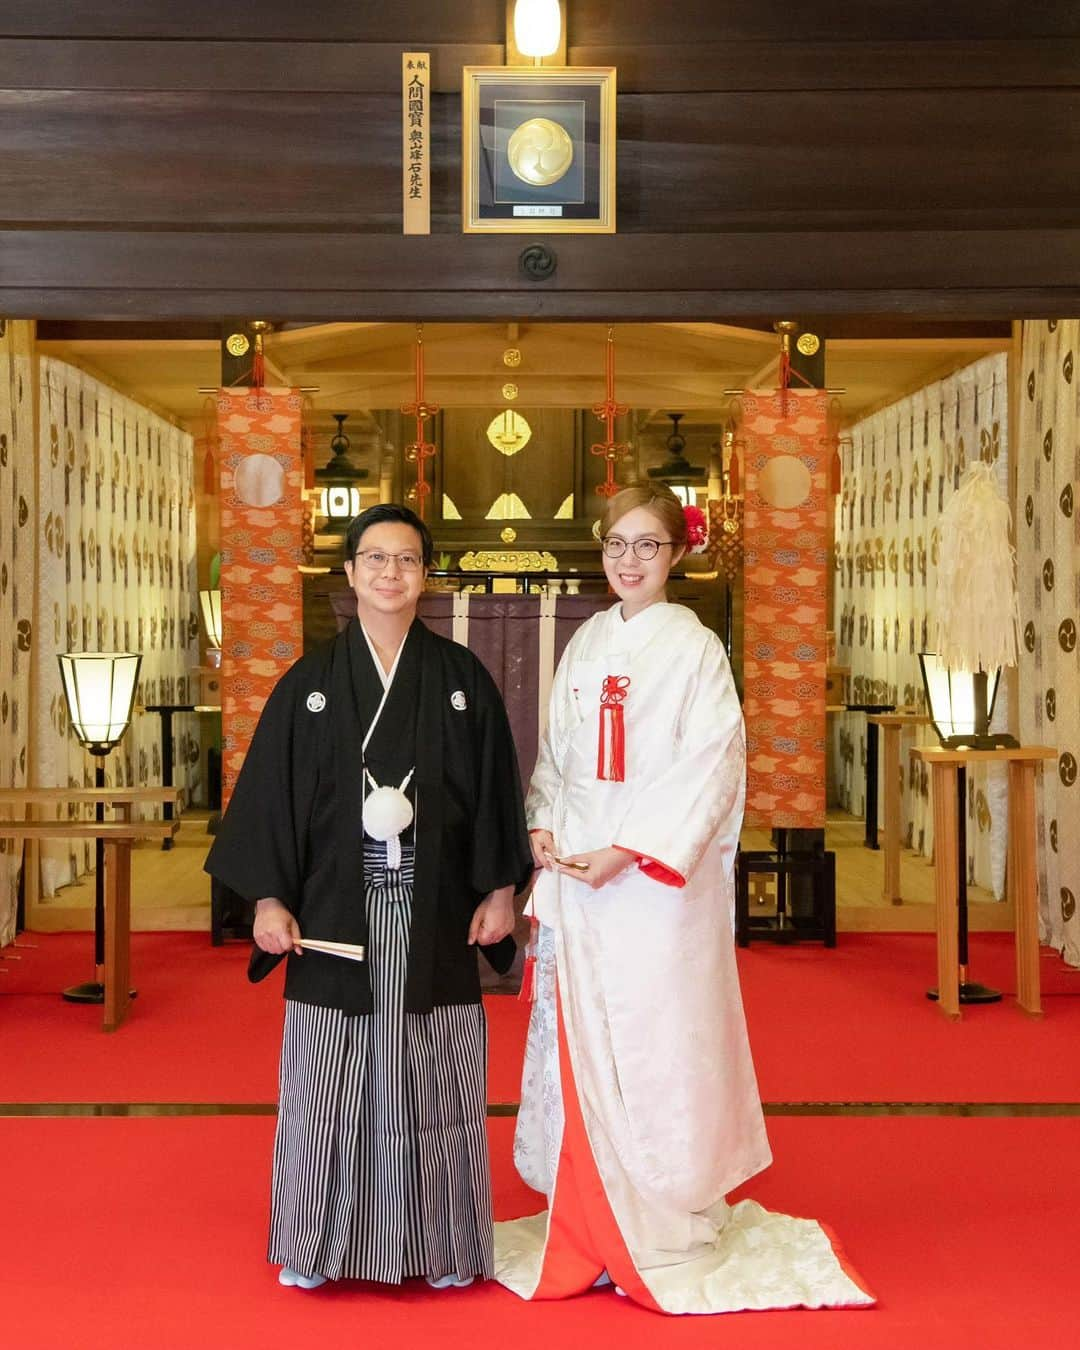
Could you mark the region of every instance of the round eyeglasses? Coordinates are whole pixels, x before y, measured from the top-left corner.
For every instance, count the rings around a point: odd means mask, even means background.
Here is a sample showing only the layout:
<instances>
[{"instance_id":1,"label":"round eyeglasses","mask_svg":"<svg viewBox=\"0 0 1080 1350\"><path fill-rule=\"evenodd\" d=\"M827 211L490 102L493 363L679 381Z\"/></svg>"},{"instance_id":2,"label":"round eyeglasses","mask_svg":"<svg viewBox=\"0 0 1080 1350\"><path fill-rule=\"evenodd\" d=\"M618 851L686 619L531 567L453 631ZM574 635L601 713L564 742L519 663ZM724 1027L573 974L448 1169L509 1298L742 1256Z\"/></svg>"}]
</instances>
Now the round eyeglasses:
<instances>
[{"instance_id":1,"label":"round eyeglasses","mask_svg":"<svg viewBox=\"0 0 1080 1350\"><path fill-rule=\"evenodd\" d=\"M375 549L359 550L353 557L360 559L364 567L370 570L377 571L383 570L391 561L395 562L402 572L414 572L421 569L423 565L423 559L420 554L409 551L393 554Z\"/></svg>"},{"instance_id":2,"label":"round eyeglasses","mask_svg":"<svg viewBox=\"0 0 1080 1350\"><path fill-rule=\"evenodd\" d=\"M674 541L660 541L650 538L641 538L631 542L612 534L601 541L602 551L607 558L616 559L623 556L629 546L639 560L647 561L655 558L660 548L664 546L675 547Z\"/></svg>"}]
</instances>

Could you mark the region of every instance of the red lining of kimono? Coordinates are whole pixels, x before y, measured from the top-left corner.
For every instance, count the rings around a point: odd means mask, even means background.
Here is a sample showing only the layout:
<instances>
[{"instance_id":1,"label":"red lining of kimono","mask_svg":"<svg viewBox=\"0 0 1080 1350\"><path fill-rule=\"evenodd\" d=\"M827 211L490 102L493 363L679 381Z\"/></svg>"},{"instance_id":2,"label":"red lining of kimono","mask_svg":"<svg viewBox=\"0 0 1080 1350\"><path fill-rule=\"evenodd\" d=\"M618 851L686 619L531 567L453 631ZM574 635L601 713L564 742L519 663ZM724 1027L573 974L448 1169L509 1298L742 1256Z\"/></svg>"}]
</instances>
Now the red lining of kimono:
<instances>
[{"instance_id":1,"label":"red lining of kimono","mask_svg":"<svg viewBox=\"0 0 1080 1350\"><path fill-rule=\"evenodd\" d=\"M666 885L678 888L685 886L687 880L679 872L651 856L642 854L636 850L616 844L612 846L622 851L632 854L638 861L639 869L652 879Z\"/></svg>"},{"instance_id":2,"label":"red lining of kimono","mask_svg":"<svg viewBox=\"0 0 1080 1350\"><path fill-rule=\"evenodd\" d=\"M615 1284L642 1306L657 1312L662 1311L640 1277L620 1232L603 1187L588 1138L574 1080L560 999L557 993L560 1078L565 1120L554 1190L548 1217L548 1231L540 1277L533 1299L561 1299L588 1291L605 1269Z\"/></svg>"},{"instance_id":3,"label":"red lining of kimono","mask_svg":"<svg viewBox=\"0 0 1080 1350\"><path fill-rule=\"evenodd\" d=\"M877 1302L877 1296L869 1287L863 1278L851 1263L845 1251L831 1226L820 1221L816 1221L826 1237L832 1248L834 1256L844 1272L863 1294ZM857 1309L859 1306L868 1307L872 1305L854 1305Z\"/></svg>"}]
</instances>

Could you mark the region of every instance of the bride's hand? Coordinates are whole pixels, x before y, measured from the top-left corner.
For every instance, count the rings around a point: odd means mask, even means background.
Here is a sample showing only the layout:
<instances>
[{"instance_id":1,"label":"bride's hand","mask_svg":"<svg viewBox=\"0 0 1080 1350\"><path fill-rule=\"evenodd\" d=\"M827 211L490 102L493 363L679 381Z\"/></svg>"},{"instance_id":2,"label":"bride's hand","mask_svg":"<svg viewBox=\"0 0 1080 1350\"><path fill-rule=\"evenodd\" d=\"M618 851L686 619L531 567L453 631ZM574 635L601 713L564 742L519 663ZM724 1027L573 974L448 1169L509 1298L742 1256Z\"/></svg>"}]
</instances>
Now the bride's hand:
<instances>
[{"instance_id":1,"label":"bride's hand","mask_svg":"<svg viewBox=\"0 0 1080 1350\"><path fill-rule=\"evenodd\" d=\"M561 863L553 861L554 868L564 875L582 882L595 890L606 884L636 860L635 855L623 849L613 846L562 857ZM576 868L569 864L580 864Z\"/></svg>"},{"instance_id":2,"label":"bride's hand","mask_svg":"<svg viewBox=\"0 0 1080 1350\"><path fill-rule=\"evenodd\" d=\"M529 837L535 865L546 870L552 870L553 865L553 856L556 852L554 840L550 831L539 829L531 832Z\"/></svg>"}]
</instances>

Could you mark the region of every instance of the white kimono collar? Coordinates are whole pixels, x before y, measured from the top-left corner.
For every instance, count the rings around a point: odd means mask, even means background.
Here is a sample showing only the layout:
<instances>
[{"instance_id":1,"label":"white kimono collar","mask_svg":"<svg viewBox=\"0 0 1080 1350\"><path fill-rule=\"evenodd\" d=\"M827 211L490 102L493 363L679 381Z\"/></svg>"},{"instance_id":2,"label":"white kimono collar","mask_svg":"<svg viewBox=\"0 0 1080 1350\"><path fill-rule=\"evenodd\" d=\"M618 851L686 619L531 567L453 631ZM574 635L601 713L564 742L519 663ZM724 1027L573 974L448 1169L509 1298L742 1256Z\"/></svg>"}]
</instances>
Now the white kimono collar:
<instances>
[{"instance_id":1,"label":"white kimono collar","mask_svg":"<svg viewBox=\"0 0 1080 1350\"><path fill-rule=\"evenodd\" d=\"M657 601L629 619L623 619L621 602L607 611L609 621L608 626L612 649L632 653L638 651L648 643L673 616L673 612L686 608L666 601Z\"/></svg>"}]
</instances>

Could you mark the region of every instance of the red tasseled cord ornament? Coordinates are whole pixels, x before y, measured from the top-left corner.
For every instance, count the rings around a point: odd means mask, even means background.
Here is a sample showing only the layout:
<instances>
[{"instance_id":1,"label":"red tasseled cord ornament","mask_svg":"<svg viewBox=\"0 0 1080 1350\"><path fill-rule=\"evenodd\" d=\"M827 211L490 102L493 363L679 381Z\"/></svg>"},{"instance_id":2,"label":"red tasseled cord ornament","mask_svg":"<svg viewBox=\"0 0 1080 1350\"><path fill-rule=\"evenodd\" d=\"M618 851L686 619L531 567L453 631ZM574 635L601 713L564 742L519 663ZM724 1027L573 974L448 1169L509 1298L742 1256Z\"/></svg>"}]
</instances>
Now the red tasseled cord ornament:
<instances>
[{"instance_id":1,"label":"red tasseled cord ornament","mask_svg":"<svg viewBox=\"0 0 1080 1350\"><path fill-rule=\"evenodd\" d=\"M625 737L624 716L622 704L626 697L630 682L629 676L605 676L601 697L599 733L597 778L601 780L622 782L625 778Z\"/></svg>"},{"instance_id":2,"label":"red tasseled cord ornament","mask_svg":"<svg viewBox=\"0 0 1080 1350\"><path fill-rule=\"evenodd\" d=\"M530 918L530 934L526 948L522 980L518 995L519 1001L532 1002L535 998L535 970L537 958L537 947L539 922L533 914Z\"/></svg>"}]
</instances>

